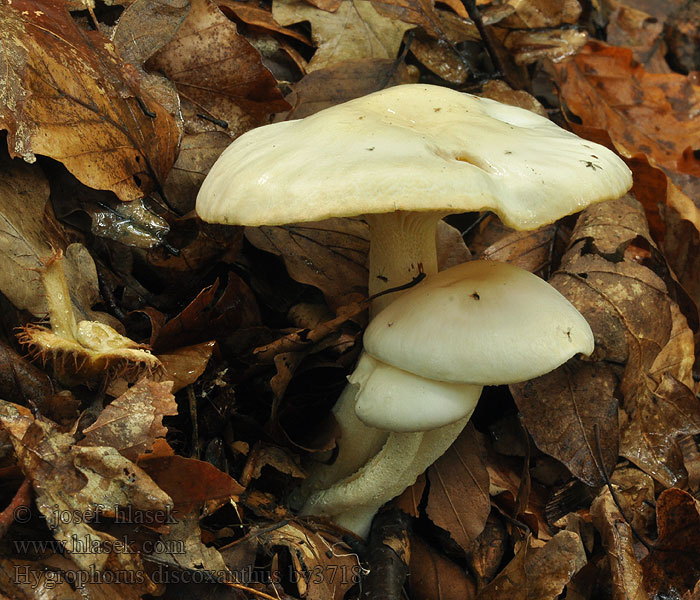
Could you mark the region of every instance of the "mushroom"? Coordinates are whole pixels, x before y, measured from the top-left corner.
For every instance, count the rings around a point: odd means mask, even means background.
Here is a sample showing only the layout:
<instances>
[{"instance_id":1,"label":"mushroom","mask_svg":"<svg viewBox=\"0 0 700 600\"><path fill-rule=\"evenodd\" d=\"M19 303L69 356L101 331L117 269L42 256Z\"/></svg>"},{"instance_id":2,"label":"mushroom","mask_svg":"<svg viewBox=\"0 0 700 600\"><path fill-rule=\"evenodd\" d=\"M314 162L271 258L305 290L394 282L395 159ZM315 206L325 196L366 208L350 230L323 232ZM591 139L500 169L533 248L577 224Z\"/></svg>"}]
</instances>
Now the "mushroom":
<instances>
[{"instance_id":1,"label":"mushroom","mask_svg":"<svg viewBox=\"0 0 700 600\"><path fill-rule=\"evenodd\" d=\"M437 271L435 229L440 218L455 212L491 210L514 229L533 229L580 210L590 203L620 197L631 185L631 172L611 150L580 138L530 111L438 86L411 84L389 88L321 111L302 120L281 122L251 130L234 141L221 155L208 174L197 197L196 213L207 222L256 226L319 220L335 216L364 216L370 227L369 295L409 283L421 270L428 275ZM399 295L395 293L376 298L371 308L375 314Z\"/></svg>"},{"instance_id":2,"label":"mushroom","mask_svg":"<svg viewBox=\"0 0 700 600\"><path fill-rule=\"evenodd\" d=\"M50 328L37 324L30 323L21 328L18 337L19 342L27 348L29 354L45 362L49 360L53 363L54 374L60 381L69 385L80 383L94 384L96 380L121 376L132 382L144 374L161 374L163 367L161 361L149 351L148 346L137 343L119 333L110 326L100 322L87 320L76 321L67 280L63 268L63 252L59 250L47 260L40 272L46 295Z\"/></svg>"},{"instance_id":3,"label":"mushroom","mask_svg":"<svg viewBox=\"0 0 700 600\"><path fill-rule=\"evenodd\" d=\"M315 473L307 486L308 496L302 514L324 515L364 537L368 531L372 518L380 506L403 491L452 444L472 414L484 385L508 384L527 380L551 371L578 353L591 354L594 347L593 334L587 322L568 300L543 280L525 270L508 264L488 261L471 261L430 276L396 300L372 319L364 335L365 352L349 381L355 388L355 413L366 426L400 433L391 433L386 444L364 467L338 481L320 488Z\"/></svg>"},{"instance_id":4,"label":"mushroom","mask_svg":"<svg viewBox=\"0 0 700 600\"><path fill-rule=\"evenodd\" d=\"M207 222L256 226L318 220L330 217L363 215L370 227L369 292L371 296L405 286L421 273L431 275L437 272L435 229L441 217L457 212L492 210L505 224L516 229L533 229L585 208L588 204L619 197L632 185L631 173L622 160L604 147L582 139L538 115L516 107L437 86L414 84L390 88L323 110L302 120L282 122L254 129L239 137L224 151L206 177L197 198L196 212ZM370 463L380 472L382 456L405 436L440 439L430 446L435 459L466 417L427 433L390 433L363 424L354 411L358 385L349 385L333 409L342 434L338 459L333 465L316 468L302 494L311 495L330 488L343 479L368 477ZM370 314L376 315L406 291L391 291L372 300ZM470 404L456 395L454 416Z\"/></svg>"}]
</instances>

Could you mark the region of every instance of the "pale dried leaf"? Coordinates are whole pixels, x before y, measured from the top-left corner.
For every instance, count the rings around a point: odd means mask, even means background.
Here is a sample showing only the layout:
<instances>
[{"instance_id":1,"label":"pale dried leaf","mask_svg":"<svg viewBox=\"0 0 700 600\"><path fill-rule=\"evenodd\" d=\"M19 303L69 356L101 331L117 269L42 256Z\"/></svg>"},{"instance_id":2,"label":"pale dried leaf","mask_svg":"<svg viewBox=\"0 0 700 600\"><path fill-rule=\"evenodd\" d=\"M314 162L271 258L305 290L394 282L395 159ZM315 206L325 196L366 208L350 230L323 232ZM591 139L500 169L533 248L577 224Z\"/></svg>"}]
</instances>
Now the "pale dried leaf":
<instances>
[{"instance_id":1,"label":"pale dried leaf","mask_svg":"<svg viewBox=\"0 0 700 600\"><path fill-rule=\"evenodd\" d=\"M78 445L83 446L109 446L114 448L127 458L133 460L150 451L156 438L164 438L168 430L161 424L163 416L177 414L177 405L171 392L172 382L160 383L142 379L104 409L93 424L83 430L85 437Z\"/></svg>"}]
</instances>

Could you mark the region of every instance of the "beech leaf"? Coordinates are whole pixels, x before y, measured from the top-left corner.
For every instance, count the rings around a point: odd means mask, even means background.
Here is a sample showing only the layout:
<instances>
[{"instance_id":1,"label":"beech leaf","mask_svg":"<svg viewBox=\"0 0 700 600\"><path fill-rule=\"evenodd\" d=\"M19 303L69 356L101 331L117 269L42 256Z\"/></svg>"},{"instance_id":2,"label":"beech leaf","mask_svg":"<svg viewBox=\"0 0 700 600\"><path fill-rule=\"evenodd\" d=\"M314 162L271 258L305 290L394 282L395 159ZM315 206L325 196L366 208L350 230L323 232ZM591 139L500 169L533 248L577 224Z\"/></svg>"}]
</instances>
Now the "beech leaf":
<instances>
[{"instance_id":1,"label":"beech leaf","mask_svg":"<svg viewBox=\"0 0 700 600\"><path fill-rule=\"evenodd\" d=\"M112 44L98 32L87 32L78 27L62 2L55 0L42 1L18 0L0 5L0 90L0 127L8 129L8 147L12 156L20 156L31 163L38 153L59 160L82 182L93 188L113 190L122 200L132 200L144 196L144 190L161 185L175 159L179 135L172 118L160 105L139 88L139 83L122 64Z\"/></svg>"}]
</instances>

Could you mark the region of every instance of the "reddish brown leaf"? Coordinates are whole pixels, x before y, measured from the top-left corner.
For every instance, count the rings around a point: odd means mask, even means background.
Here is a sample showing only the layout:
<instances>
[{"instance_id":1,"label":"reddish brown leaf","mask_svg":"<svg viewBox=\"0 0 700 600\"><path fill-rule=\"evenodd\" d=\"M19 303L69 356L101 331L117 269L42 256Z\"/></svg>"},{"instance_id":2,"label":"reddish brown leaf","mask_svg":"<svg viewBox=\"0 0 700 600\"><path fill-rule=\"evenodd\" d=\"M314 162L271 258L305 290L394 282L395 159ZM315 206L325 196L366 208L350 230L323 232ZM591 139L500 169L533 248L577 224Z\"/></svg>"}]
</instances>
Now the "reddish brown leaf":
<instances>
[{"instance_id":1,"label":"reddish brown leaf","mask_svg":"<svg viewBox=\"0 0 700 600\"><path fill-rule=\"evenodd\" d=\"M599 42L591 42L581 52L555 65L560 81L561 98L568 108L582 120L584 125L608 131L617 151L628 158L643 153L655 164L688 174L700 175L700 162L692 153L698 146L700 126L694 117L700 106L700 87L691 84L687 77L675 73L667 74L649 73L633 61L631 50L607 46Z\"/></svg>"},{"instance_id":2,"label":"reddish brown leaf","mask_svg":"<svg viewBox=\"0 0 700 600\"><path fill-rule=\"evenodd\" d=\"M260 7L236 0L217 0L217 4L224 14L228 16L232 14L245 23L251 25L259 27L269 31L289 36L307 45L311 45L311 41L301 33L292 29L280 26L274 19L270 11ZM340 5L341 0L326 0L326 4L335 4L334 8L329 11L334 12ZM317 3L311 3L323 10L329 10Z\"/></svg>"},{"instance_id":3,"label":"reddish brown leaf","mask_svg":"<svg viewBox=\"0 0 700 600\"><path fill-rule=\"evenodd\" d=\"M467 552L471 551L477 538L483 530L490 512L489 477L486 467L486 450L478 434L470 423L453 444L430 468L428 475L431 485L426 512L433 522L449 532L455 541Z\"/></svg>"},{"instance_id":4,"label":"reddish brown leaf","mask_svg":"<svg viewBox=\"0 0 700 600\"><path fill-rule=\"evenodd\" d=\"M198 507L208 500L236 497L243 493L244 489L236 480L207 462L175 455L167 456L154 456L144 455L138 461L138 465L156 481L160 487L172 497L174 509L179 513L185 514Z\"/></svg>"},{"instance_id":5,"label":"reddish brown leaf","mask_svg":"<svg viewBox=\"0 0 700 600\"><path fill-rule=\"evenodd\" d=\"M155 101L138 88L139 83L125 72L113 46L98 32L87 32L78 28L63 4L57 0L49 0L36 3L31 0L20 0L4 4L0 10L3 52L0 56L0 87L7 92L0 99L0 126L8 130L8 147L12 155L31 160L35 153L58 159L82 182L94 188L113 190L123 201L143 197L144 189L162 184L174 160L179 136L171 116ZM137 96L154 115L149 117L140 106Z\"/></svg>"},{"instance_id":6,"label":"reddish brown leaf","mask_svg":"<svg viewBox=\"0 0 700 600\"><path fill-rule=\"evenodd\" d=\"M236 25L224 16L215 5L208 0L193 0L187 17L178 30L173 40L151 57L146 64L147 68L164 72L176 85L181 96L196 106L196 111L226 122L226 132L235 137L253 127L265 123L271 113L287 110L288 105L284 100L271 73L264 67L259 53L237 30Z\"/></svg>"},{"instance_id":7,"label":"reddish brown leaf","mask_svg":"<svg viewBox=\"0 0 700 600\"><path fill-rule=\"evenodd\" d=\"M182 347L167 353L158 355L165 372L164 378L172 382L174 393L197 381L204 372L212 355L216 342L210 341L194 345Z\"/></svg>"},{"instance_id":8,"label":"reddish brown leaf","mask_svg":"<svg viewBox=\"0 0 700 600\"><path fill-rule=\"evenodd\" d=\"M229 272L227 285L220 297L215 298L219 285L219 280L199 293L183 311L160 328L153 343L154 351L158 353L174 348L191 345L232 334L238 327L256 324L260 318L256 302L250 290L243 280L232 272Z\"/></svg>"},{"instance_id":9,"label":"reddish brown leaf","mask_svg":"<svg viewBox=\"0 0 700 600\"><path fill-rule=\"evenodd\" d=\"M100 414L95 422L83 430L85 437L78 445L83 446L109 446L115 448L124 456L134 462L140 455L151 451L155 438L165 437L167 430L162 424L163 415L177 415L177 406L171 393L172 382L160 383L142 379L122 395L109 404Z\"/></svg>"},{"instance_id":10,"label":"reddish brown leaf","mask_svg":"<svg viewBox=\"0 0 700 600\"><path fill-rule=\"evenodd\" d=\"M697 501L685 491L675 488L665 490L658 498L656 506L657 514L658 537L651 552L641 562L644 575L644 587L650 595L671 593L682 594L693 589L700 577L700 508Z\"/></svg>"}]
</instances>

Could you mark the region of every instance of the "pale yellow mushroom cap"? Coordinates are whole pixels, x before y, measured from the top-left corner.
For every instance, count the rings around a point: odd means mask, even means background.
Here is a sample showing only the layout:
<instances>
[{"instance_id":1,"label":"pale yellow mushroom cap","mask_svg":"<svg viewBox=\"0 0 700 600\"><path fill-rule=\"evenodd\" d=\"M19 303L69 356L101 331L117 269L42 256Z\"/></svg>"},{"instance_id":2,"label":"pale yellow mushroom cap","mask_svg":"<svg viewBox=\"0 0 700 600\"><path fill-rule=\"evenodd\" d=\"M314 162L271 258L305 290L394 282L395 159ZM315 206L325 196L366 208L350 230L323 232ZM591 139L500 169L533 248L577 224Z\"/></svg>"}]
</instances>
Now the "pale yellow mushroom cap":
<instances>
[{"instance_id":1,"label":"pale yellow mushroom cap","mask_svg":"<svg viewBox=\"0 0 700 600\"><path fill-rule=\"evenodd\" d=\"M479 385L491 385L521 382L551 371L578 353L590 354L594 348L593 334L586 320L566 298L539 277L512 265L489 261L471 261L431 276L405 293L374 317L366 330L363 341L366 353L399 369L434 380Z\"/></svg>"},{"instance_id":2,"label":"pale yellow mushroom cap","mask_svg":"<svg viewBox=\"0 0 700 600\"><path fill-rule=\"evenodd\" d=\"M493 210L506 225L518 229L533 229L584 208L590 203L619 197L631 187L631 173L622 160L603 146L582 139L529 111L437 86L412 84L393 87L324 110L304 119L278 123L251 130L233 142L220 156L205 180L197 198L196 211L204 221L247 225L280 224L400 210L455 212Z\"/></svg>"}]
</instances>

